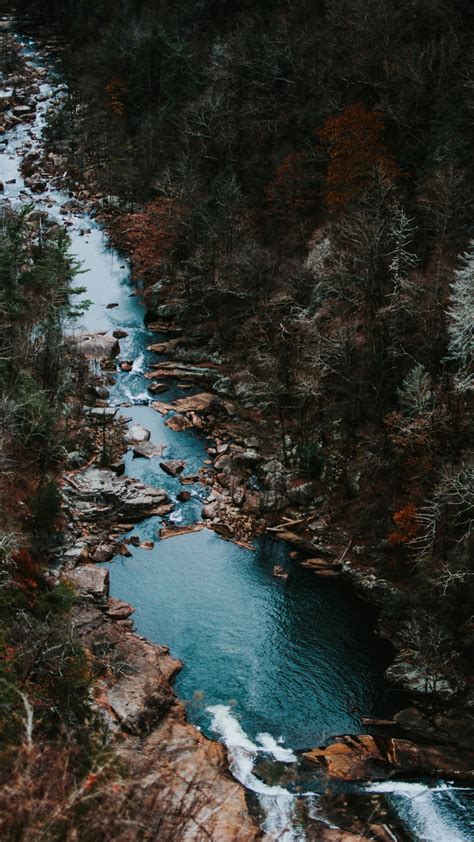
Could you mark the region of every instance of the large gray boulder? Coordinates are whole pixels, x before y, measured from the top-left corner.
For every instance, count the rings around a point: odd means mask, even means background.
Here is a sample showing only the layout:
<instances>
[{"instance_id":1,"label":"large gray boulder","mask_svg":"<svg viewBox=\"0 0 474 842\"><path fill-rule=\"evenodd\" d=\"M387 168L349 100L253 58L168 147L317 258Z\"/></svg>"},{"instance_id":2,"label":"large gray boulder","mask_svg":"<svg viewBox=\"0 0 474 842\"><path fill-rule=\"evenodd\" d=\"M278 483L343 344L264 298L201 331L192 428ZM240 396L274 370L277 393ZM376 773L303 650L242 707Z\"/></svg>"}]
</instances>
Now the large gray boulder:
<instances>
[{"instance_id":1,"label":"large gray boulder","mask_svg":"<svg viewBox=\"0 0 474 842\"><path fill-rule=\"evenodd\" d=\"M65 579L72 583L79 596L85 598L90 598L96 600L104 600L108 597L109 577L108 569L100 568L93 564L85 564L66 574Z\"/></svg>"},{"instance_id":2,"label":"large gray boulder","mask_svg":"<svg viewBox=\"0 0 474 842\"><path fill-rule=\"evenodd\" d=\"M164 490L145 485L135 478L120 476L109 470L91 467L82 472L75 474L68 484L68 493L71 507L81 519L92 520L106 516L115 516L122 520L129 521L135 521L151 515L164 503L168 502L169 498Z\"/></svg>"},{"instance_id":3,"label":"large gray boulder","mask_svg":"<svg viewBox=\"0 0 474 842\"><path fill-rule=\"evenodd\" d=\"M120 346L118 340L114 337L105 333L82 333L71 336L69 341L76 346L79 353L88 359L100 361L113 358L119 354L120 350Z\"/></svg>"}]
</instances>

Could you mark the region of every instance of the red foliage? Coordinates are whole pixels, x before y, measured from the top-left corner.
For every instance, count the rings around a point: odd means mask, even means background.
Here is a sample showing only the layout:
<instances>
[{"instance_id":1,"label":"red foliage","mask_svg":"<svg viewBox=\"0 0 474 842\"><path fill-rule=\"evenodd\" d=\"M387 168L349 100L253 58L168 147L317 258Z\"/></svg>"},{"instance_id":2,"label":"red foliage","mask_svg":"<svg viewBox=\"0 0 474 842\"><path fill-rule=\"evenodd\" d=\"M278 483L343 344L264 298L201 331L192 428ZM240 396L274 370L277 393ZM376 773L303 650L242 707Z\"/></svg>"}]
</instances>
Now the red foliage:
<instances>
[{"instance_id":1,"label":"red foliage","mask_svg":"<svg viewBox=\"0 0 474 842\"><path fill-rule=\"evenodd\" d=\"M404 544L415 538L419 531L420 526L417 517L417 507L413 504L408 504L393 514L393 520L398 529L391 532L388 537L388 543L392 546Z\"/></svg>"},{"instance_id":2,"label":"red foliage","mask_svg":"<svg viewBox=\"0 0 474 842\"><path fill-rule=\"evenodd\" d=\"M358 198L376 181L390 184L401 174L393 158L389 153L383 139L384 126L380 113L369 111L360 103L346 107L339 115L328 119L319 134L322 142L328 147L330 159L326 177L328 191L326 201L330 208L337 209Z\"/></svg>"},{"instance_id":3,"label":"red foliage","mask_svg":"<svg viewBox=\"0 0 474 842\"><path fill-rule=\"evenodd\" d=\"M39 563L33 559L29 551L23 548L12 552L13 574L17 587L27 595L34 598L37 590L42 580L42 575Z\"/></svg>"},{"instance_id":4,"label":"red foliage","mask_svg":"<svg viewBox=\"0 0 474 842\"><path fill-rule=\"evenodd\" d=\"M123 245L123 240L130 251L134 267L134 275L142 277L146 276L159 277L176 239L177 227L182 217L182 211L173 200L163 199L156 199L146 204L143 210L125 216L121 221L119 234Z\"/></svg>"},{"instance_id":5,"label":"red foliage","mask_svg":"<svg viewBox=\"0 0 474 842\"><path fill-rule=\"evenodd\" d=\"M125 111L125 104L124 102L127 91L127 87L124 81L120 77L114 76L106 86L106 90L108 97L108 103L112 112L119 116L123 115Z\"/></svg>"}]
</instances>

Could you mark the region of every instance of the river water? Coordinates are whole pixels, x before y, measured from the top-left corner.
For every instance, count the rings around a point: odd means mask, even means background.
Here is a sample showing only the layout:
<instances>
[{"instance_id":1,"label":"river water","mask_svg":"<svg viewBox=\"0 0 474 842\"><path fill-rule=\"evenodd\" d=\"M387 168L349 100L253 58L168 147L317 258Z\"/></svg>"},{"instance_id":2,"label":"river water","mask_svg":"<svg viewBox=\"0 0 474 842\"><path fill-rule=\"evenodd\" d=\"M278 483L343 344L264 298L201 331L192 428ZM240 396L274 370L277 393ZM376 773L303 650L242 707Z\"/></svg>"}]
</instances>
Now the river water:
<instances>
[{"instance_id":1,"label":"river water","mask_svg":"<svg viewBox=\"0 0 474 842\"><path fill-rule=\"evenodd\" d=\"M117 557L110 565L111 594L134 604L136 629L152 641L170 646L172 654L185 662L175 685L178 696L188 702L189 718L206 733L226 743L234 776L258 796L263 815L263 826L272 839L288 842L305 838L294 817L295 795L283 786L267 784L255 775L254 766L262 757L289 765L296 763L295 750L314 746L336 734L361 732L361 716L382 715L390 701L382 679L388 656L387 647L374 635L372 613L344 583L320 579L290 560L285 544L259 539L254 552L224 541L209 529L159 541L160 518L143 520L130 534L155 541L153 551L132 547L132 558ZM71 250L86 270L79 280L92 304L83 318L83 329L90 331L124 329L129 335L121 341L121 358L135 361L131 373L117 372L110 400L124 416L142 424L151 431L151 441L165 445L164 457L186 459L186 474L195 475L206 457L207 440L193 431L173 432L164 424L165 419L148 405L147 381L143 376L148 363L160 359L145 348L160 337L145 330L143 306L131 283L128 262L108 245L105 234L92 218L80 213L63 217L58 210L69 196L50 185L46 193L34 197L35 205L62 223L70 221ZM462 842L472 838L467 791L444 784L432 786L420 782L372 784L365 790L384 792L414 840L422 842ZM18 205L32 200L18 169L27 142L39 146L47 109L61 96L61 85L51 80L41 86L40 96L48 96L38 107L34 124L17 126L2 146L1 178L5 183L5 198ZM173 501L182 487L178 480L168 476L159 468L159 459L134 459L131 450L125 455L126 473L167 490ZM185 487L193 493L189 503L178 503L168 521L189 524L198 520L207 488L198 484ZM23 47L32 62L41 63L33 43L24 38ZM281 564L290 572L287 581L273 577L274 564ZM164 401L185 393L172 382ZM317 796L307 794L312 810L317 812Z\"/></svg>"}]
</instances>

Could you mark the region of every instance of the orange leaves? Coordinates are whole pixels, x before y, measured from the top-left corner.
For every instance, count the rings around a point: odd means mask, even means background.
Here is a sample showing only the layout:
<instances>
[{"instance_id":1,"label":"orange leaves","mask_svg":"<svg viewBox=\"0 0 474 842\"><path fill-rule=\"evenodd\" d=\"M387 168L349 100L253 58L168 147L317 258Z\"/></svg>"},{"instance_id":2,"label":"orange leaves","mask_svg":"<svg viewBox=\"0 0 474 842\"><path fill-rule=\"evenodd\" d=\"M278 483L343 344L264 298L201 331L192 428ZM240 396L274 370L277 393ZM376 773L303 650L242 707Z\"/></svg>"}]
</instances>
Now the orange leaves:
<instances>
[{"instance_id":1,"label":"orange leaves","mask_svg":"<svg viewBox=\"0 0 474 842\"><path fill-rule=\"evenodd\" d=\"M144 276L159 277L161 269L169 256L176 238L177 226L181 219L182 212L173 200L167 199L159 199L148 202L142 210L125 216L120 222L120 229L117 233L123 245L124 241L132 256L135 276Z\"/></svg>"},{"instance_id":2,"label":"orange leaves","mask_svg":"<svg viewBox=\"0 0 474 842\"><path fill-rule=\"evenodd\" d=\"M331 209L339 209L351 201L361 197L370 186L378 182L389 185L401 174L393 158L389 153L383 139L384 125L379 113L367 110L362 103L347 106L339 115L328 119L320 132L320 139L328 148L330 158L326 178L327 192L326 201Z\"/></svg>"},{"instance_id":3,"label":"orange leaves","mask_svg":"<svg viewBox=\"0 0 474 842\"><path fill-rule=\"evenodd\" d=\"M402 545L414 539L419 532L420 526L417 517L417 507L413 504L408 504L393 514L393 521L398 528L388 535L388 543L392 546Z\"/></svg>"},{"instance_id":4,"label":"orange leaves","mask_svg":"<svg viewBox=\"0 0 474 842\"><path fill-rule=\"evenodd\" d=\"M127 87L124 81L120 77L114 76L106 86L106 92L108 96L108 103L110 108L113 113L119 116L123 116L125 109L125 99L127 92Z\"/></svg>"},{"instance_id":5,"label":"orange leaves","mask_svg":"<svg viewBox=\"0 0 474 842\"><path fill-rule=\"evenodd\" d=\"M25 593L30 595L37 590L41 575L40 568L38 564L32 557L28 550L23 548L14 551L12 554L12 559L15 579L18 587Z\"/></svg>"}]
</instances>

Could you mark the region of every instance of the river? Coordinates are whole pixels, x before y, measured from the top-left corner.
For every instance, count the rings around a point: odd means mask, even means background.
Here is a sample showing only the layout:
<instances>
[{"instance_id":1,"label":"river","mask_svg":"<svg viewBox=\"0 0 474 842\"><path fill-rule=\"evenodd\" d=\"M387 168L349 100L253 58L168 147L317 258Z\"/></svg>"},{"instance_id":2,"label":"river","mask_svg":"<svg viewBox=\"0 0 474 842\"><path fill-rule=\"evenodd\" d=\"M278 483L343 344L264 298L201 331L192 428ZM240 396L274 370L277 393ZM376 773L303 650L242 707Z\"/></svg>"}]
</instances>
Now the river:
<instances>
[{"instance_id":1,"label":"river","mask_svg":"<svg viewBox=\"0 0 474 842\"><path fill-rule=\"evenodd\" d=\"M259 538L254 552L222 540L210 529L159 541L160 518L143 520L130 534L155 541L153 551L132 547L131 558L118 557L110 563L111 594L135 605L135 628L152 641L170 646L172 654L185 662L175 685L178 696L188 702L188 718L210 736L226 743L234 776L259 798L264 828L272 839L288 842L306 838L294 819L295 795L281 785L265 783L253 773L256 762L263 757L290 765L296 763L295 750L315 746L333 735L361 732L361 716L382 715L391 702L382 678L390 653L375 634L373 613L343 582L318 578L291 560L285 544ZM62 223L70 221L71 252L81 261L85 273L79 279L92 303L82 320L84 331L124 329L129 335L121 341L120 358L133 360L132 372L117 371L109 400L122 414L151 430L151 441L165 445L165 459L186 459L186 474L195 474L205 461L207 441L193 431L175 432L166 427L163 416L151 409L144 373L148 363L159 359L145 347L159 338L145 329L143 304L133 289L128 262L108 244L106 235L94 219L82 213L61 215L59 209L69 196L51 185L43 195L31 197L18 168L27 143L39 149L46 112L65 88L52 78L41 85L35 122L15 127L3 141L1 178L5 183L5 198L16 205L31 201ZM374 784L365 790L384 792L406 827L409 838L423 842L460 842L471 839L467 792L461 788L415 782ZM134 459L131 450L125 456L126 472L149 484L165 488L174 501L182 485L159 469L159 458ZM176 524L198 520L207 488L197 484L186 486L192 493L190 502L179 503L169 519ZM33 42L23 38L23 48L33 63L42 64ZM273 576L274 564L281 564L290 572L287 581ZM174 382L164 400L184 394ZM317 810L317 795L305 793L312 810Z\"/></svg>"}]
</instances>

